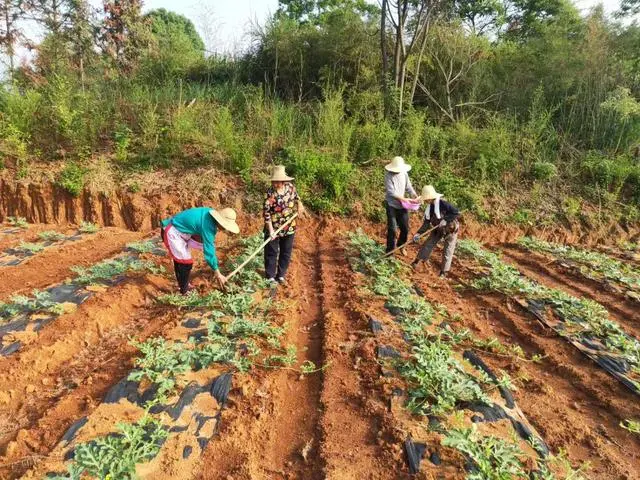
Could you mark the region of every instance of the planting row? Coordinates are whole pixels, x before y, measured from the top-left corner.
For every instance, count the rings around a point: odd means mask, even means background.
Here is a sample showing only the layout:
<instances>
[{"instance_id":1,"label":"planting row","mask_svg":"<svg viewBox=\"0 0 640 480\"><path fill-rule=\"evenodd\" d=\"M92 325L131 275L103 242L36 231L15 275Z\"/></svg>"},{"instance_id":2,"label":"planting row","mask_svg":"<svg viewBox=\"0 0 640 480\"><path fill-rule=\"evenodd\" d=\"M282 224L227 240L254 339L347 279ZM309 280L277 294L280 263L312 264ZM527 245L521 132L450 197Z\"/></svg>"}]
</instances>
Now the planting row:
<instances>
[{"instance_id":1,"label":"planting row","mask_svg":"<svg viewBox=\"0 0 640 480\"><path fill-rule=\"evenodd\" d=\"M640 269L630 264L601 253L564 245L547 242L530 237L523 237L517 243L523 247L531 251L550 255L564 267L589 279L605 283L615 290L622 290L628 298L640 301Z\"/></svg>"},{"instance_id":2,"label":"planting row","mask_svg":"<svg viewBox=\"0 0 640 480\"><path fill-rule=\"evenodd\" d=\"M74 278L42 291L34 290L31 296L15 295L6 302L0 302L0 356L7 356L20 349L22 342L20 338L23 332L37 332L60 315L73 310L83 303L95 293L124 281L127 273L144 271L158 273L163 269L153 262L139 258L141 253L165 254L156 241L148 241L129 244L126 252L88 267L73 267L72 271L76 274Z\"/></svg>"},{"instance_id":3,"label":"planting row","mask_svg":"<svg viewBox=\"0 0 640 480\"><path fill-rule=\"evenodd\" d=\"M215 291L205 295L164 295L157 301L186 311L179 325L158 337L134 344L140 352L130 373L111 389L97 409L87 417L79 419L72 425L54 451L24 478L40 478L44 474L56 479L78 479L83 475L100 478L190 478L194 465L220 426L234 376L250 374L260 368L293 368L297 360L296 349L283 343L286 326L275 323L273 312L278 306L273 299L273 292L256 272L260 260L253 260L234 280L225 292ZM243 262L262 240L255 236L246 243L244 252L237 260L237 264ZM299 370L302 375L313 373L317 367L307 361Z\"/></svg>"},{"instance_id":4,"label":"planting row","mask_svg":"<svg viewBox=\"0 0 640 480\"><path fill-rule=\"evenodd\" d=\"M588 299L575 297L565 292L542 285L524 276L514 267L502 261L499 255L485 250L479 243L469 240L459 242L459 252L474 259L482 266L474 270L477 278L471 282L471 287L482 290L493 290L512 297L533 314L544 324L551 328L634 392L640 394L640 342L625 332L616 322L611 319L607 310L597 302Z\"/></svg>"},{"instance_id":5,"label":"planting row","mask_svg":"<svg viewBox=\"0 0 640 480\"><path fill-rule=\"evenodd\" d=\"M580 471L574 471L564 458L551 455L543 440L527 420L517 405L512 392L515 388L507 374L493 372L475 352L487 344L472 338L469 331L453 327L455 320L443 307L431 305L405 278L404 266L392 259L383 259L384 249L359 231L350 235L351 263L354 270L364 275L365 290L360 292L362 303L373 309L377 301L383 300L385 309L393 318L393 322L384 322L381 315L370 314L370 326L377 339L376 354L381 365L385 388L390 394L390 405L399 429L406 433L404 448L409 472L415 475L421 467L422 459L428 456L435 476L446 475L452 467L464 469L468 479L542 478L582 478Z\"/></svg>"},{"instance_id":6,"label":"planting row","mask_svg":"<svg viewBox=\"0 0 640 480\"><path fill-rule=\"evenodd\" d=\"M43 251L47 248L77 241L83 238L83 234L93 233L97 232L98 228L95 224L83 223L75 234L71 235L67 235L54 231L45 231L38 234L39 241L35 242L22 242L15 247L9 248L0 254L0 267L7 266L15 266L20 264L26 259L35 255Z\"/></svg>"}]
</instances>

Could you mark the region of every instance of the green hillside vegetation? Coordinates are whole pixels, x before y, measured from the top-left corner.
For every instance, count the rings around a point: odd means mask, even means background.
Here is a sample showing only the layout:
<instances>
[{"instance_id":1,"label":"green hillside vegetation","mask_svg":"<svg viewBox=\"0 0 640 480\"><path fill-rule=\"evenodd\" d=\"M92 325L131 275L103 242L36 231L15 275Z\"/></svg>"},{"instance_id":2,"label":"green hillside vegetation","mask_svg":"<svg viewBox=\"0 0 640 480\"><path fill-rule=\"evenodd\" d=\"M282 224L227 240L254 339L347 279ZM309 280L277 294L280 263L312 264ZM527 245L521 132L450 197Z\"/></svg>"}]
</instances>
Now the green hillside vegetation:
<instances>
[{"instance_id":1,"label":"green hillside vegetation","mask_svg":"<svg viewBox=\"0 0 640 480\"><path fill-rule=\"evenodd\" d=\"M10 67L4 88L0 93L0 146L4 170L18 178L26 178L38 163L57 162L57 184L79 196L93 168L106 163L120 177L147 170L209 166L240 174L251 190L258 186L267 165L281 161L296 178L300 192L314 210L341 213L356 211L378 219L381 214L382 165L393 155L403 155L413 166L413 184L432 183L458 205L484 220L508 220L523 224L584 220L589 212L627 224L640 221L640 25L633 21L638 2L625 0L618 17L608 18L599 7L583 15L568 0L497 0L444 2L423 0L381 1L387 12L382 16L380 6L359 0L281 0L279 10L263 25L253 29L251 47L240 55L224 56L209 53L189 18L161 9L143 14L140 0L107 1L98 13L82 0L3 3L1 17L6 19L0 45ZM22 36L19 27L21 18L35 18L45 35L31 65L16 65L15 52Z\"/></svg>"}]
</instances>

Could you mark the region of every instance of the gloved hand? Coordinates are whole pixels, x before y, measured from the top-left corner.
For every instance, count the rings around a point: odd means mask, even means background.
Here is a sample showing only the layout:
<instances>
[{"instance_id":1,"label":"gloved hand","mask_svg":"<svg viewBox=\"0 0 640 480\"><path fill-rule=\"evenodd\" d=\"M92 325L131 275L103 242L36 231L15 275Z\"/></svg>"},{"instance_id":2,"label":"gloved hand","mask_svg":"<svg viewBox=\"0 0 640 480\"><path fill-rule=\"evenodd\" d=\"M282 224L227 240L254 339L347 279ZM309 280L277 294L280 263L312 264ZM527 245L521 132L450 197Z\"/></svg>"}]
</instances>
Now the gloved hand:
<instances>
[{"instance_id":1,"label":"gloved hand","mask_svg":"<svg viewBox=\"0 0 640 480\"><path fill-rule=\"evenodd\" d=\"M442 219L439 224L439 226L442 230L447 225L447 221L444 219Z\"/></svg>"},{"instance_id":2,"label":"gloved hand","mask_svg":"<svg viewBox=\"0 0 640 480\"><path fill-rule=\"evenodd\" d=\"M421 235L419 234L415 234L413 237L413 243L417 243L420 239Z\"/></svg>"}]
</instances>

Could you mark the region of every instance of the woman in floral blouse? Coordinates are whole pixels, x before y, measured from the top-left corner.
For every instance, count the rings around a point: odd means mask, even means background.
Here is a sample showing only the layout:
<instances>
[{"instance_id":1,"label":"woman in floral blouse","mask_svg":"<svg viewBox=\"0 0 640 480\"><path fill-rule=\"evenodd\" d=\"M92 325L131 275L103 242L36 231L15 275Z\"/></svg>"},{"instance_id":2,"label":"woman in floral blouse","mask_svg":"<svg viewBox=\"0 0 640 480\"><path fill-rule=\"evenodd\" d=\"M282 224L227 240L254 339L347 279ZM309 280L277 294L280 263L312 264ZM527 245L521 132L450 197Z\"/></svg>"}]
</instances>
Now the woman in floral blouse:
<instances>
[{"instance_id":1,"label":"woman in floral blouse","mask_svg":"<svg viewBox=\"0 0 640 480\"><path fill-rule=\"evenodd\" d=\"M290 262L293 247L294 237L297 226L297 219L295 219L276 234L275 232L297 212L302 215L305 211L296 189L291 182L294 178L287 176L284 165L274 166L271 180L272 184L266 194L264 205L265 239L272 239L266 246L264 251L265 259L265 273L267 280L284 283L287 270Z\"/></svg>"}]
</instances>

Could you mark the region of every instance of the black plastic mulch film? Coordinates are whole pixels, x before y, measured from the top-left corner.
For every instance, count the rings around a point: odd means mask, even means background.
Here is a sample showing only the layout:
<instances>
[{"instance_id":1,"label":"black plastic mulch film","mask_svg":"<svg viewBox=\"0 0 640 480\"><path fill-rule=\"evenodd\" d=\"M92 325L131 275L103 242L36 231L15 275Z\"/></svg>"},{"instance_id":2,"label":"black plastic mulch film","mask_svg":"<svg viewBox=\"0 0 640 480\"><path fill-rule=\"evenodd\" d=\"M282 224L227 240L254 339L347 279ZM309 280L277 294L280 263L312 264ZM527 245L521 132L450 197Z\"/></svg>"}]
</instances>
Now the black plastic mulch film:
<instances>
[{"instance_id":1,"label":"black plastic mulch film","mask_svg":"<svg viewBox=\"0 0 640 480\"><path fill-rule=\"evenodd\" d=\"M37 332L57 318L59 314L51 312L20 312L9 319L6 323L0 324L0 357L10 355L18 351L22 346L22 341L5 341L5 337L11 339L11 334L24 331L28 329ZM55 285L44 290L49 296L49 300L55 303L71 303L79 306L95 294L87 286L76 281L72 280L67 283ZM114 278L100 281L100 285L111 287L119 284L126 280L127 275L121 275ZM140 254L127 248L124 253L119 254L112 258L133 260L138 258ZM165 251L159 247L159 242L154 241L158 246L150 254L161 256L166 255Z\"/></svg>"},{"instance_id":2,"label":"black plastic mulch film","mask_svg":"<svg viewBox=\"0 0 640 480\"><path fill-rule=\"evenodd\" d=\"M184 446L181 454L183 459L189 459L195 450L201 456L210 441L218 432L220 427L222 411L226 407L232 384L233 372L225 372L202 385L195 382L189 383L182 391L176 402L171 404L159 404L152 406L149 410L150 414L156 415L164 412L170 420L167 426L169 434L184 433L191 429L188 445ZM103 400L104 404L116 404L123 399L142 408L155 397L158 389L157 385L151 385L141 392L140 388L141 382L129 380L127 375L108 391ZM73 443L88 420L86 416L75 421L62 437L60 444L64 452L64 461L73 460L75 447ZM209 395L215 399L218 407L217 411L206 411L193 402L201 394ZM201 320L196 318L186 319L181 325L194 330L200 326ZM46 476L57 476L57 472L48 472ZM195 332L190 332L188 337L193 337ZM165 438L159 446L167 442ZM119 435L111 432L111 436ZM154 459L148 457L147 462Z\"/></svg>"},{"instance_id":3,"label":"black plastic mulch film","mask_svg":"<svg viewBox=\"0 0 640 480\"><path fill-rule=\"evenodd\" d=\"M41 251L35 252L19 248L21 247L13 247L5 250L4 252L0 253L0 267L10 266L14 266L18 265L28 258L41 253ZM44 249L56 245L60 245L77 241L84 237L81 233L76 233L76 234L64 237L59 240L43 240L38 242Z\"/></svg>"},{"instance_id":4,"label":"black plastic mulch film","mask_svg":"<svg viewBox=\"0 0 640 480\"><path fill-rule=\"evenodd\" d=\"M632 371L630 365L625 359L613 356L606 346L596 338L585 335L579 337L567 335L564 323L555 324L547 319L546 306L546 302L529 300L517 299L518 303L524 308L532 314L545 325L553 330L593 361L633 392L640 395L640 386L630 378L628 374ZM556 309L554 309L556 316L563 322L568 320ZM625 334L626 339L631 340L636 340L632 336Z\"/></svg>"},{"instance_id":5,"label":"black plastic mulch film","mask_svg":"<svg viewBox=\"0 0 640 480\"><path fill-rule=\"evenodd\" d=\"M578 336L570 334L567 330L565 324L571 322L580 324L585 322L579 318L572 319L565 317L562 312L551 303L543 300L534 300L517 297L510 297L526 310L532 314L542 323L567 341L633 392L640 395L640 383L635 382L628 374L632 372L632 368L625 359L612 355L612 353L597 337L591 336L586 332ZM547 307L551 308L560 322L551 321L548 317ZM624 332L623 337L630 342L638 339ZM477 269L471 268L469 269L477 274L484 272L483 268ZM518 271L520 276L532 281L528 276Z\"/></svg>"},{"instance_id":6,"label":"black plastic mulch film","mask_svg":"<svg viewBox=\"0 0 640 480\"><path fill-rule=\"evenodd\" d=\"M473 423L492 422L508 419L519 437L533 445L537 453L543 458L548 456L550 452L544 440L534 433L523 413L518 407L511 391L500 385L499 392L504 401L504 407L498 404L488 405L481 402L465 402L458 405L459 408L475 412L471 419ZM438 450L434 448L430 449L427 444L414 441L410 436L405 441L403 447L406 463L411 474L419 473L421 462L428 451L429 459L433 465L437 466L441 465L441 459ZM493 380L497 380L497 376L476 353L469 351L464 351L463 356L473 367L484 372ZM398 358L400 355L398 351L385 345L377 345L377 355L380 360L387 358ZM368 315L371 332L377 335L382 329L381 323L372 316ZM402 313L389 302L385 302L385 307L394 318ZM429 416L429 426L438 429L441 421L435 416ZM394 398L404 396L404 391L395 388L389 401L390 405ZM466 470L471 471L475 468L471 460L467 459ZM389 376L393 373L382 366L382 376ZM414 289L418 295L425 296L419 288Z\"/></svg>"}]
</instances>

